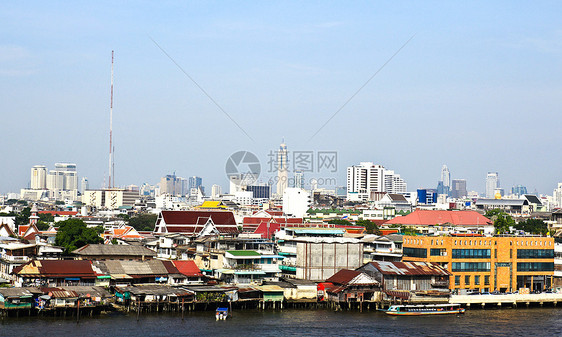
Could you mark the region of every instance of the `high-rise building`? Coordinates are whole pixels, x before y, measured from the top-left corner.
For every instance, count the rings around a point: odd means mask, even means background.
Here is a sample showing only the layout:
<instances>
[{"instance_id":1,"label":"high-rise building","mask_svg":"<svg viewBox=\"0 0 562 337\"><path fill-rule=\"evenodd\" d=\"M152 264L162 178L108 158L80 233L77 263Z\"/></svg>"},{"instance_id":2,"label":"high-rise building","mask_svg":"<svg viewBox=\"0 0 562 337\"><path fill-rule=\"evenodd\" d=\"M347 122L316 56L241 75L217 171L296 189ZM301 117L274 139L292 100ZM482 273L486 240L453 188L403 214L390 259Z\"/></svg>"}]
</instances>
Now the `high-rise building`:
<instances>
[{"instance_id":1,"label":"high-rise building","mask_svg":"<svg viewBox=\"0 0 562 337\"><path fill-rule=\"evenodd\" d=\"M466 187L466 180L464 179L453 179L452 181L451 196L454 198L463 198L467 196L468 195Z\"/></svg>"},{"instance_id":2,"label":"high-rise building","mask_svg":"<svg viewBox=\"0 0 562 337\"><path fill-rule=\"evenodd\" d=\"M278 196L282 197L285 190L288 186L288 157L287 146L283 141L280 145L279 150L277 154L277 164L278 176L277 187L276 191Z\"/></svg>"},{"instance_id":3,"label":"high-rise building","mask_svg":"<svg viewBox=\"0 0 562 337\"><path fill-rule=\"evenodd\" d=\"M174 174L170 175L166 175L166 176L161 178L161 180L159 184L160 190L160 194L168 194L174 196L181 196L182 194L182 183L181 178L179 178Z\"/></svg>"},{"instance_id":4,"label":"high-rise building","mask_svg":"<svg viewBox=\"0 0 562 337\"><path fill-rule=\"evenodd\" d=\"M354 201L364 201L373 200L375 192L400 193L405 193L407 190L407 184L400 176L392 170L387 170L381 165L376 165L371 162L362 162L358 165L352 166L347 168L347 199Z\"/></svg>"},{"instance_id":5,"label":"high-rise building","mask_svg":"<svg viewBox=\"0 0 562 337\"><path fill-rule=\"evenodd\" d=\"M271 188L270 186L266 184L261 184L263 185L250 185L245 187L245 190L248 191L252 192L252 198L257 199L268 199L270 198L270 194Z\"/></svg>"},{"instance_id":6,"label":"high-rise building","mask_svg":"<svg viewBox=\"0 0 562 337\"><path fill-rule=\"evenodd\" d=\"M76 200L77 197L78 183L76 164L70 163L55 163L55 169L50 171L47 176L46 184L51 197L56 200L62 200L67 199Z\"/></svg>"},{"instance_id":7,"label":"high-rise building","mask_svg":"<svg viewBox=\"0 0 562 337\"><path fill-rule=\"evenodd\" d=\"M89 183L87 177L82 177L81 182L81 186L80 191L82 195L83 195L85 191L89 189Z\"/></svg>"},{"instance_id":8,"label":"high-rise building","mask_svg":"<svg viewBox=\"0 0 562 337\"><path fill-rule=\"evenodd\" d=\"M553 193L553 197L554 207L562 208L562 183L558 183L558 185L556 189L554 189Z\"/></svg>"},{"instance_id":9,"label":"high-rise building","mask_svg":"<svg viewBox=\"0 0 562 337\"><path fill-rule=\"evenodd\" d=\"M46 189L47 174L47 170L46 166L40 165L36 165L31 168L31 177L30 188L33 189L42 190Z\"/></svg>"},{"instance_id":10,"label":"high-rise building","mask_svg":"<svg viewBox=\"0 0 562 337\"><path fill-rule=\"evenodd\" d=\"M301 170L295 170L294 175L294 180L293 187L298 188L304 188L304 172Z\"/></svg>"},{"instance_id":11,"label":"high-rise building","mask_svg":"<svg viewBox=\"0 0 562 337\"><path fill-rule=\"evenodd\" d=\"M486 198L494 198L495 196L496 189L500 188L500 182L498 172L488 172L486 179Z\"/></svg>"},{"instance_id":12,"label":"high-rise building","mask_svg":"<svg viewBox=\"0 0 562 337\"><path fill-rule=\"evenodd\" d=\"M521 185L516 185L512 187L511 192L513 194L517 196L519 196L523 195L528 194L527 189L525 186Z\"/></svg>"},{"instance_id":13,"label":"high-rise building","mask_svg":"<svg viewBox=\"0 0 562 337\"><path fill-rule=\"evenodd\" d=\"M437 203L437 198L438 194L436 189L417 189L418 201L419 204L433 204Z\"/></svg>"},{"instance_id":14,"label":"high-rise building","mask_svg":"<svg viewBox=\"0 0 562 337\"><path fill-rule=\"evenodd\" d=\"M443 165L441 172L441 175L440 180L438 183L437 192L438 194L442 194L451 195L451 179L450 172L447 166Z\"/></svg>"},{"instance_id":15,"label":"high-rise building","mask_svg":"<svg viewBox=\"0 0 562 337\"><path fill-rule=\"evenodd\" d=\"M211 188L211 198L215 200L219 198L222 193L222 188L220 185L214 184Z\"/></svg>"},{"instance_id":16,"label":"high-rise building","mask_svg":"<svg viewBox=\"0 0 562 337\"><path fill-rule=\"evenodd\" d=\"M189 177L189 190L191 191L192 189L201 187L201 189L204 193L204 188L202 188L202 178L197 176L191 176L193 177Z\"/></svg>"},{"instance_id":17,"label":"high-rise building","mask_svg":"<svg viewBox=\"0 0 562 337\"><path fill-rule=\"evenodd\" d=\"M386 168L383 172L384 178L384 192L396 194L403 193L407 192L407 185L405 181L401 178L399 174L397 174L392 170L386 170Z\"/></svg>"}]
</instances>

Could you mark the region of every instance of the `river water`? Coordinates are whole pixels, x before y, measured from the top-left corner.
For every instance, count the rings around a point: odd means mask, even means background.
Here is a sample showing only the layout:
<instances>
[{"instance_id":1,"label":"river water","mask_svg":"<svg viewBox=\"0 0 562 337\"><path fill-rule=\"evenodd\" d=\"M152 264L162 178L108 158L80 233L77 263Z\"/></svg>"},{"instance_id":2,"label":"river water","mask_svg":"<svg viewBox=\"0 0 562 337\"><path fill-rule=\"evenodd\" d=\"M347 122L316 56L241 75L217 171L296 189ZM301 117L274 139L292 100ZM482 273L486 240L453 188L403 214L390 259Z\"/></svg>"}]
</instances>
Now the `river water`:
<instances>
[{"instance_id":1,"label":"river water","mask_svg":"<svg viewBox=\"0 0 562 337\"><path fill-rule=\"evenodd\" d=\"M42 317L6 318L0 326L0 336L133 336L137 337L154 336L336 336L562 336L562 309L551 308L469 310L463 315L412 317L393 317L380 312L362 312L352 311L336 312L329 310L294 310L272 311L246 310L235 311L232 319L225 321L216 321L212 311L186 314L183 321L180 314L142 314L138 322L135 314L114 313L91 318L82 318L78 324L75 319L66 318Z\"/></svg>"}]
</instances>

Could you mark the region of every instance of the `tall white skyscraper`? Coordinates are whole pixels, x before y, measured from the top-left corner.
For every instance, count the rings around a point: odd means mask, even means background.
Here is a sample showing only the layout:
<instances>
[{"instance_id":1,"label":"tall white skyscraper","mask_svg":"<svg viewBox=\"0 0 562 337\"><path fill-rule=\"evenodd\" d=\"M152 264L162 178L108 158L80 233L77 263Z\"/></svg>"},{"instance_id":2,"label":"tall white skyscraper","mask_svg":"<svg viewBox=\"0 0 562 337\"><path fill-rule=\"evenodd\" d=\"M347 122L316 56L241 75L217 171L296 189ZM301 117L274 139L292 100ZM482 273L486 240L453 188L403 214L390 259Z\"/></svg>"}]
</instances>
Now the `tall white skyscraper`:
<instances>
[{"instance_id":1,"label":"tall white skyscraper","mask_svg":"<svg viewBox=\"0 0 562 337\"><path fill-rule=\"evenodd\" d=\"M486 198L494 198L495 196L496 189L500 188L500 182L498 172L488 172L486 179Z\"/></svg>"},{"instance_id":2,"label":"tall white skyscraper","mask_svg":"<svg viewBox=\"0 0 562 337\"><path fill-rule=\"evenodd\" d=\"M384 175L384 192L396 194L399 193L403 193L407 192L407 185L405 181L401 178L399 174L397 174L392 170L387 170L385 169L383 173Z\"/></svg>"},{"instance_id":3,"label":"tall white skyscraper","mask_svg":"<svg viewBox=\"0 0 562 337\"><path fill-rule=\"evenodd\" d=\"M46 189L47 175L47 170L46 166L40 165L36 165L31 168L31 177L30 188L33 189L43 190Z\"/></svg>"},{"instance_id":4,"label":"tall white skyscraper","mask_svg":"<svg viewBox=\"0 0 562 337\"><path fill-rule=\"evenodd\" d=\"M278 176L277 187L276 191L278 196L283 196L284 191L288 186L288 157L287 146L283 141L280 145L279 150L277 154L277 162Z\"/></svg>"},{"instance_id":5,"label":"tall white skyscraper","mask_svg":"<svg viewBox=\"0 0 562 337\"><path fill-rule=\"evenodd\" d=\"M76 164L72 163L56 163L54 170L49 171L46 182L46 186L52 198L59 200L67 199L76 200L78 188L78 179L76 167Z\"/></svg>"},{"instance_id":6,"label":"tall white skyscraper","mask_svg":"<svg viewBox=\"0 0 562 337\"><path fill-rule=\"evenodd\" d=\"M304 189L304 172L301 170L296 170L294 173L294 186L292 187Z\"/></svg>"},{"instance_id":7,"label":"tall white skyscraper","mask_svg":"<svg viewBox=\"0 0 562 337\"><path fill-rule=\"evenodd\" d=\"M558 184L557 188L553 191L553 201L555 205L553 206L560 208L562 208L562 183L558 183Z\"/></svg>"}]
</instances>

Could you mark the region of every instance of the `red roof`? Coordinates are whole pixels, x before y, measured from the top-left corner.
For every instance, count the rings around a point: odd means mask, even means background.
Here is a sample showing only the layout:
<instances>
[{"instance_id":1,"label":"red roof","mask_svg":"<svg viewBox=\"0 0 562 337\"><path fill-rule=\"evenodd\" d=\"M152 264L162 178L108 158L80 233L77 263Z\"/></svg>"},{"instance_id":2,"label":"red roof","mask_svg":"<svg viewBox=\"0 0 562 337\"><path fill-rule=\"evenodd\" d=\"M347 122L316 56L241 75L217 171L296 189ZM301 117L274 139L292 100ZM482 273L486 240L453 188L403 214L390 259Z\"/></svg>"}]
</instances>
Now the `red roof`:
<instances>
[{"instance_id":1,"label":"red roof","mask_svg":"<svg viewBox=\"0 0 562 337\"><path fill-rule=\"evenodd\" d=\"M218 231L221 233L233 234L238 233L238 228L233 213L229 211L161 211L161 217L166 225L164 230L163 228L159 228L160 224L160 216L155 227L155 232L163 232L174 233L174 232L198 235L204 227L208 220L211 219Z\"/></svg>"},{"instance_id":2,"label":"red roof","mask_svg":"<svg viewBox=\"0 0 562 337\"><path fill-rule=\"evenodd\" d=\"M262 239L263 238L271 238L273 235L275 233L281 229L281 225L278 223L269 223L269 226L267 222L263 222L255 229L254 234L261 234Z\"/></svg>"},{"instance_id":3,"label":"red roof","mask_svg":"<svg viewBox=\"0 0 562 337\"><path fill-rule=\"evenodd\" d=\"M78 214L78 212L72 211L40 211L37 213L42 214L50 214L54 216L73 216L77 214Z\"/></svg>"},{"instance_id":4,"label":"red roof","mask_svg":"<svg viewBox=\"0 0 562 337\"><path fill-rule=\"evenodd\" d=\"M339 285L344 285L348 283L354 279L356 277L362 273L359 271L354 270L342 269L335 274L331 277L326 280L326 282L328 282Z\"/></svg>"},{"instance_id":5,"label":"red roof","mask_svg":"<svg viewBox=\"0 0 562 337\"><path fill-rule=\"evenodd\" d=\"M190 277L196 277L203 276L203 275L200 270L197 266L194 261L190 260L185 260L187 261L173 261L173 263L179 272L184 275Z\"/></svg>"},{"instance_id":6,"label":"red roof","mask_svg":"<svg viewBox=\"0 0 562 337\"><path fill-rule=\"evenodd\" d=\"M487 218L475 211L455 211L433 210L415 210L415 211L405 216L400 216L386 222L385 224L397 224L419 226L449 224L457 226L474 226L478 225L482 226L487 225L492 225L492 222Z\"/></svg>"},{"instance_id":7,"label":"red roof","mask_svg":"<svg viewBox=\"0 0 562 337\"><path fill-rule=\"evenodd\" d=\"M74 277L95 278L96 276L92 268L91 262L87 260L41 260L39 261L31 261L26 264L14 269L14 274L16 273L22 275L36 275L40 277ZM26 274L26 267L36 267L40 274Z\"/></svg>"}]
</instances>

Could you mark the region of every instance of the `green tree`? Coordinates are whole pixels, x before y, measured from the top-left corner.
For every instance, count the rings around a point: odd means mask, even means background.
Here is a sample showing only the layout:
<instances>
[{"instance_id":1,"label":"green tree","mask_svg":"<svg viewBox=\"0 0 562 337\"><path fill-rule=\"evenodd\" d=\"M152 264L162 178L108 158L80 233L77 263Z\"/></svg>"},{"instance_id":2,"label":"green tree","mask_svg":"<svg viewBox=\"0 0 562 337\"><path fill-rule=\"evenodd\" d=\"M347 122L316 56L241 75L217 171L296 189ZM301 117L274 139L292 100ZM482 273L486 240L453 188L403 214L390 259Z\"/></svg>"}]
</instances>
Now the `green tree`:
<instances>
[{"instance_id":1,"label":"green tree","mask_svg":"<svg viewBox=\"0 0 562 337\"><path fill-rule=\"evenodd\" d=\"M516 224L515 227L518 230L522 230L528 233L533 234L545 235L549 232L548 227L548 226L543 220L539 219L527 219Z\"/></svg>"},{"instance_id":2,"label":"green tree","mask_svg":"<svg viewBox=\"0 0 562 337\"><path fill-rule=\"evenodd\" d=\"M356 223L356 225L362 226L366 228L367 235L368 234L372 234L381 235L381 233L377 225L373 222L369 220L357 220Z\"/></svg>"},{"instance_id":3,"label":"green tree","mask_svg":"<svg viewBox=\"0 0 562 337\"><path fill-rule=\"evenodd\" d=\"M127 223L138 231L153 231L154 229L157 218L157 214L140 214L130 218Z\"/></svg>"},{"instance_id":4,"label":"green tree","mask_svg":"<svg viewBox=\"0 0 562 337\"><path fill-rule=\"evenodd\" d=\"M353 225L350 221L342 219L333 219L328 221L329 224L346 225Z\"/></svg>"},{"instance_id":5,"label":"green tree","mask_svg":"<svg viewBox=\"0 0 562 337\"><path fill-rule=\"evenodd\" d=\"M509 231L509 227L515 226L515 222L512 217L504 212L502 212L495 215L491 218L494 222L494 227L497 234L501 234L508 233Z\"/></svg>"},{"instance_id":6,"label":"green tree","mask_svg":"<svg viewBox=\"0 0 562 337\"><path fill-rule=\"evenodd\" d=\"M103 229L102 225L95 228L88 228L82 220L78 219L70 219L59 222L59 226L55 240L56 245L64 248L67 255L76 249L88 244L102 243L103 239L99 236L100 228L103 233Z\"/></svg>"},{"instance_id":7,"label":"green tree","mask_svg":"<svg viewBox=\"0 0 562 337\"><path fill-rule=\"evenodd\" d=\"M29 218L31 214L31 208L29 207L25 207L20 213L16 214L16 217L15 222L17 226L29 224Z\"/></svg>"}]
</instances>

